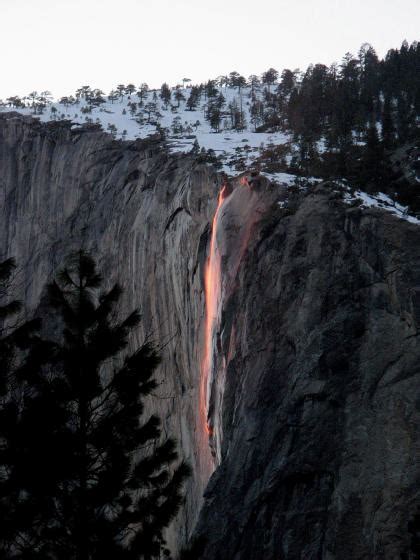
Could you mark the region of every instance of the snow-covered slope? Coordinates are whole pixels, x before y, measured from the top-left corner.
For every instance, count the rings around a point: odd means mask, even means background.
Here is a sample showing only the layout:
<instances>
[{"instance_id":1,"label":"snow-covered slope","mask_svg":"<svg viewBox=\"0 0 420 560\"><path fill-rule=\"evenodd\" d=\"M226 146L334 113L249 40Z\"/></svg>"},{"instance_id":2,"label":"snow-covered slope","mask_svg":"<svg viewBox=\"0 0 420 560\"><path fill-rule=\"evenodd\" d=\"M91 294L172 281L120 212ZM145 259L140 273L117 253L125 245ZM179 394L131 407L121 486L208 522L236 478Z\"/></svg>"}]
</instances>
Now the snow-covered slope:
<instances>
[{"instance_id":1,"label":"snow-covered slope","mask_svg":"<svg viewBox=\"0 0 420 560\"><path fill-rule=\"evenodd\" d=\"M251 109L253 101L262 99L267 92L261 87L256 88L244 87L240 90L235 87L218 87L218 95L224 96L219 131L215 132L208 119L208 105L215 102L215 96L210 101L203 91L200 95L195 108L190 111L187 101L191 94L191 88L172 88L170 102L164 104L160 90L143 91L140 98L138 93L122 94L115 99L103 96L104 103L96 106L80 95L75 103L51 102L41 112L30 101L26 100L27 107L12 107L0 103L0 112L12 110L38 118L43 122L63 120L71 120L75 127L89 123L97 124L110 133L117 139L132 140L144 138L162 131L165 135L169 148L172 152L213 151L212 157L218 161L220 169L229 174L235 174L246 171L257 164L264 175L274 183L288 186L301 184L301 178L277 169L268 169L263 165L258 165L266 151L276 151L279 146L284 148L283 159L289 165L296 148L290 135L283 132L257 132ZM383 193L373 196L367 194L360 189L353 193L343 184L345 201L350 204L358 199L365 208L375 206L413 223L420 223L417 218L409 215L406 208L396 203ZM243 117L243 129L239 131L231 124L232 106L242 109ZM305 178L305 185L312 184L322 180L314 178ZM326 149L321 140L318 146L320 153ZM175 92L179 94L176 100Z\"/></svg>"},{"instance_id":2,"label":"snow-covered slope","mask_svg":"<svg viewBox=\"0 0 420 560\"><path fill-rule=\"evenodd\" d=\"M409 214L408 212L408 208L394 201L387 195L383 193L378 193L375 195L371 195L362 191L358 190L353 193L348 192L343 196L346 203L351 204L356 202L360 203L360 207L371 208L380 208L400 218L415 224L420 224L420 220L416 217Z\"/></svg>"},{"instance_id":3,"label":"snow-covered slope","mask_svg":"<svg viewBox=\"0 0 420 560\"><path fill-rule=\"evenodd\" d=\"M99 107L92 107L91 112L84 112L90 110L88 103L82 98L74 105L65 105L54 101L45 108L42 114L35 114L32 107L12 109L25 114L35 116L43 121L68 119L76 124L97 123L114 134L117 139L129 139L144 138L156 132L158 128L164 129L171 150L175 152L190 152L196 139L199 147L213 150L216 156L220 156L224 171L233 172L238 169L238 159L245 166L251 165L259 154L262 146L285 144L290 140L287 134L279 132L270 133L262 132L255 132L255 128L251 123L251 88L243 88L239 93L237 88L223 87L218 89L225 99L220 127L220 132L214 132L205 117L208 101L203 93L195 110L188 110L187 103L191 88L179 89L185 98L179 102L179 108L175 100L165 106L160 97L160 90L152 90L145 93L140 107L137 95L126 95L112 102L105 96L105 102ZM241 131L232 129L228 120L228 107L230 103L236 103L238 107L242 106L245 128ZM146 109L149 103L156 103L157 110L149 115ZM260 96L264 93L260 89L255 95ZM7 106L0 110L11 110Z\"/></svg>"}]
</instances>

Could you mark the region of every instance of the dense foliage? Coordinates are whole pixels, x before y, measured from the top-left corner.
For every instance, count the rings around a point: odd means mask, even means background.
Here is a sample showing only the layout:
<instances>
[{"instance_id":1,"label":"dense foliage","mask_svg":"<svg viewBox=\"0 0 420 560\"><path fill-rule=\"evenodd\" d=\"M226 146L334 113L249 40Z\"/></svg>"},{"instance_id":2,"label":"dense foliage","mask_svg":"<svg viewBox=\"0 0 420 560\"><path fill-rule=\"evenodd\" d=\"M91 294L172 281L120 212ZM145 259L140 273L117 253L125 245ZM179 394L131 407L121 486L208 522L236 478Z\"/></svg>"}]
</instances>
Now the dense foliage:
<instances>
[{"instance_id":1,"label":"dense foliage","mask_svg":"<svg viewBox=\"0 0 420 560\"><path fill-rule=\"evenodd\" d=\"M354 183L362 184L365 189L404 190L404 181L399 173L393 168L390 156L399 147L409 143L416 144L420 138L418 124L420 117L420 44L414 43L410 46L405 42L399 50L390 50L384 60L380 60L371 45L363 45L357 57L347 54L340 65L325 66L320 64L310 66L304 74L299 77L289 70L284 71L276 91L268 96L273 110L272 117L262 122L261 127L280 126L292 131L299 147L299 153L294 163L298 170L324 177L343 177ZM319 141L323 143L323 150L319 150Z\"/></svg>"},{"instance_id":2,"label":"dense foliage","mask_svg":"<svg viewBox=\"0 0 420 560\"><path fill-rule=\"evenodd\" d=\"M106 558L130 560L151 560L167 553L164 532L176 514L183 500L182 485L189 473L188 465L179 462L175 442L170 439L162 439L159 419L153 414L144 420L144 399L157 386L153 376L160 359L152 346L147 342L132 353L127 352L130 334L140 321L136 310L118 322L115 311L122 291L117 284L109 291L98 294L102 281L91 258L82 251L70 256L65 267L48 289L48 296L43 308L48 328L57 334L49 339L37 337L27 343L27 350L20 366L8 375L14 382L5 389L0 415L2 422L0 465L0 512L3 518L0 533L0 559L95 560ZM11 351L2 345L1 354L10 362ZM4 313L8 309L4 304L0 309Z\"/></svg>"}]
</instances>

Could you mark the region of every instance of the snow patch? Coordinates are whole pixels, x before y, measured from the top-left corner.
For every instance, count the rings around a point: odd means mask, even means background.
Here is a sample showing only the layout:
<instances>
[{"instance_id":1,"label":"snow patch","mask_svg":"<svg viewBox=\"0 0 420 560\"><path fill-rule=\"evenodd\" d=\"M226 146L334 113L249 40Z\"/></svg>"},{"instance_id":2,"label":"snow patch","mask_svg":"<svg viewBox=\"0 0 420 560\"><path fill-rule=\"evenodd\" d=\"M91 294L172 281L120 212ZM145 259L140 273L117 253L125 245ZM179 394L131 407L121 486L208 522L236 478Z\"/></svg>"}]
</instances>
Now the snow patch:
<instances>
[{"instance_id":1,"label":"snow patch","mask_svg":"<svg viewBox=\"0 0 420 560\"><path fill-rule=\"evenodd\" d=\"M220 87L218 91L224 95L226 109L231 102L243 108L245 124L244 131L231 130L226 111L222 120L220 132L214 132L205 117L208 102L203 93L199 105L192 111L188 109L186 102L191 90L187 88L180 88L186 100L180 100L178 107L164 104L160 97L160 90L150 90L144 93L141 106L135 94L130 96L126 95L112 102L107 97L101 106L89 106L85 99L81 98L77 104L66 104L55 102L47 105L42 114L34 114L33 107L16 108L0 107L0 112L14 111L37 118L43 122L69 120L76 126L91 123L101 125L104 131L111 132L117 139L130 140L145 138L159 131L164 131L170 151L174 153L188 153L198 142L199 149L212 150L219 159L223 169L227 174L251 167L260 154L261 148L270 145L281 145L290 142L290 135L280 132L255 132L255 128L251 123L251 88L243 88L239 94L237 87ZM151 103L155 104L156 111L149 114L146 107ZM261 89L256 95L260 98L263 94Z\"/></svg>"},{"instance_id":2,"label":"snow patch","mask_svg":"<svg viewBox=\"0 0 420 560\"><path fill-rule=\"evenodd\" d=\"M358 190L353 193L347 192L344 196L344 201L349 204L359 201L361 202L361 207L370 208L379 208L391 213L399 218L415 224L420 224L420 219L412 215L408 214L408 208L396 202L384 193L379 193L375 195L371 195L362 191Z\"/></svg>"},{"instance_id":3,"label":"snow patch","mask_svg":"<svg viewBox=\"0 0 420 560\"><path fill-rule=\"evenodd\" d=\"M280 173L282 172L275 173L261 172L261 175L267 178L274 183L277 183L281 185L291 186L295 184L298 177L296 175L285 173Z\"/></svg>"}]
</instances>

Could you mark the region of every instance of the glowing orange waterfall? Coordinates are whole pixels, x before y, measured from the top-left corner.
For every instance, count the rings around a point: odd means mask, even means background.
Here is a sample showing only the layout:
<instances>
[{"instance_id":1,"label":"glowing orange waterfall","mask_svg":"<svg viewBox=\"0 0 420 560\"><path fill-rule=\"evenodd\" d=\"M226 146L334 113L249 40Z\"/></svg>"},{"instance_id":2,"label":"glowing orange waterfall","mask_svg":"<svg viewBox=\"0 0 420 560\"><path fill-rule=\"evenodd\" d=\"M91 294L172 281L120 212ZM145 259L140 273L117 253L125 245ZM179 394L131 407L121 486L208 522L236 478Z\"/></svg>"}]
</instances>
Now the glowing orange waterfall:
<instances>
[{"instance_id":1,"label":"glowing orange waterfall","mask_svg":"<svg viewBox=\"0 0 420 560\"><path fill-rule=\"evenodd\" d=\"M204 348L201 368L200 405L202 420L208 435L212 436L212 430L207 421L209 393L209 383L211 376L213 364L213 339L214 329L218 316L218 310L221 292L221 258L216 241L218 221L222 205L225 198L226 187L223 187L219 193L217 206L212 223L210 250L206 263L204 273L205 310Z\"/></svg>"}]
</instances>

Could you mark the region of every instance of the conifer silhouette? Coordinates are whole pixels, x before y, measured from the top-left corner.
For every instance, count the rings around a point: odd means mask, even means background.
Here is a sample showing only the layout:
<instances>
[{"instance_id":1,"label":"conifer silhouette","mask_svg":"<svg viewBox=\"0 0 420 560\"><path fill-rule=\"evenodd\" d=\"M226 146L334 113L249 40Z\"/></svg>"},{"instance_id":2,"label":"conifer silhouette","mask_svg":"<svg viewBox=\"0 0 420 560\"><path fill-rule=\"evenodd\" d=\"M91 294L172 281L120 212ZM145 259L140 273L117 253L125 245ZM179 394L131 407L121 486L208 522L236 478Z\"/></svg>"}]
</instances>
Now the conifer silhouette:
<instances>
[{"instance_id":1,"label":"conifer silhouette","mask_svg":"<svg viewBox=\"0 0 420 560\"><path fill-rule=\"evenodd\" d=\"M57 334L54 341L45 342L20 373L21 380L27 389L11 442L15 455L10 463L14 485L18 488L20 498L15 517L16 528L11 558L90 560L106 558L130 560L159 558L162 551L167 554L163 532L176 514L183 500L182 485L189 473L189 467L183 462L179 463L175 442L171 439L161 442L160 420L154 415L142 422L144 409L143 400L156 386L153 376L160 359L151 343L145 343L131 355L127 353L129 335L139 323L139 313L135 310L120 322L113 319L121 293L119 285L97 296L102 280L91 257L82 250L68 257L65 267L48 287L47 305L54 311L62 325L62 334ZM43 360L48 352L48 364Z\"/></svg>"},{"instance_id":2,"label":"conifer silhouette","mask_svg":"<svg viewBox=\"0 0 420 560\"><path fill-rule=\"evenodd\" d=\"M22 307L21 303L12 297L11 292L16 265L13 257L0 262L0 520L0 559L14 557L16 540L27 522L24 510L21 505L25 499L22 495L20 485L16 484L15 473L16 445L18 437L18 420L24 395L24 389L20 380L29 363L34 367L36 363L40 364L43 359L43 351L44 347L38 334L40 326L40 321L36 319L25 321L18 318Z\"/></svg>"}]
</instances>

